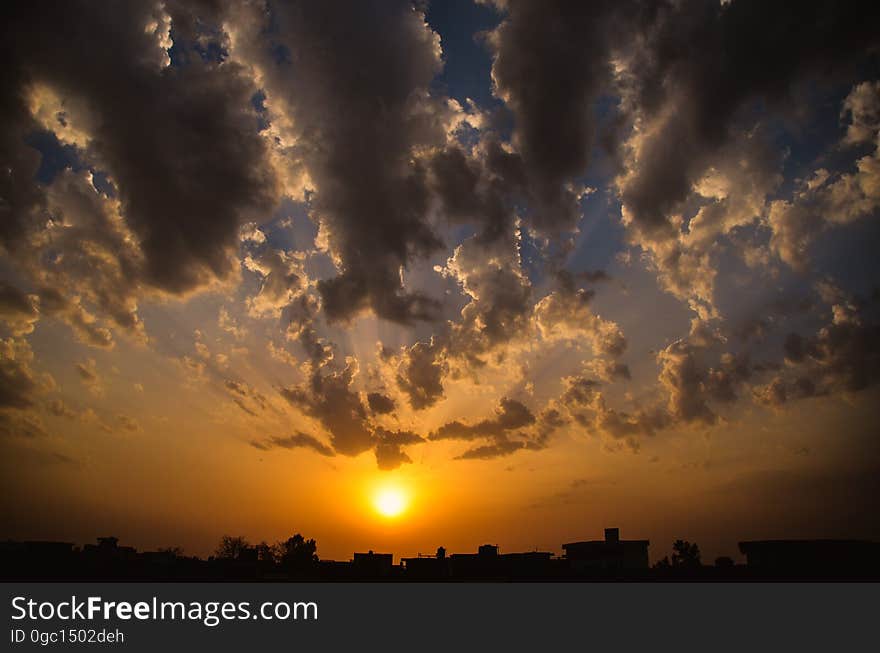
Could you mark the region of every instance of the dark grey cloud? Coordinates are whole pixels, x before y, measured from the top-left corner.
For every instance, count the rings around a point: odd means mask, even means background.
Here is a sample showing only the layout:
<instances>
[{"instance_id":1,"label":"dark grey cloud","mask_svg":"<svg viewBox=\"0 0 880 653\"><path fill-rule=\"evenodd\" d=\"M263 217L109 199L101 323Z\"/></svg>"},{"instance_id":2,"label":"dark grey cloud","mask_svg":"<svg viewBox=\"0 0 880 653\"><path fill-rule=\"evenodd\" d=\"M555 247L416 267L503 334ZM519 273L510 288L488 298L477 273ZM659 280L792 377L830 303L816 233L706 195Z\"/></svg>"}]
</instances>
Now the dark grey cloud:
<instances>
[{"instance_id":1,"label":"dark grey cloud","mask_svg":"<svg viewBox=\"0 0 880 653\"><path fill-rule=\"evenodd\" d=\"M402 447L422 442L424 438L411 431L386 429L373 423L359 393L352 388L357 369L350 363L343 370L338 371L325 367L314 369L309 384L280 389L281 395L294 406L318 420L330 436L331 452L349 456L354 456L373 448L379 470L391 470L411 461ZM366 399L371 412L381 414L375 407L394 409L393 399L379 393L369 393ZM263 446L271 444L271 440L258 443Z\"/></svg>"},{"instance_id":2,"label":"dark grey cloud","mask_svg":"<svg viewBox=\"0 0 880 653\"><path fill-rule=\"evenodd\" d=\"M489 460L510 455L520 450L541 450L548 446L550 438L555 431L566 424L567 420L558 409L550 407L544 409L537 416L526 406L517 400L504 398L496 409L494 417L471 424L466 424L456 420L445 424L428 437L432 440L452 439L463 440L486 440L485 444L474 445L455 457L460 460L475 459Z\"/></svg>"},{"instance_id":3,"label":"dark grey cloud","mask_svg":"<svg viewBox=\"0 0 880 653\"><path fill-rule=\"evenodd\" d=\"M240 266L257 276L259 290L245 301L249 318L277 317L288 341L302 349L304 384L279 388L283 397L326 430L329 446L302 434L263 441L266 447L311 447L323 455L373 452L382 470L411 461L404 447L423 441L415 432L386 430L400 405L426 410L444 399L446 378L479 377L480 369L505 360L522 343L561 340L594 350L557 400L539 411L505 398L494 415L475 422L451 421L429 436L474 443L461 458L491 458L546 446L553 431L570 422L623 442L652 434L670 424L710 424L744 394L773 407L800 397L859 391L877 382L877 333L868 316L840 302L829 325L810 335L791 334L784 346L785 364L751 359L781 314L762 316L744 327L740 352L708 332L717 316L711 298L721 234L758 268L774 254L800 272L808 271L808 249L827 225L877 211L877 151L857 160L858 172L822 171L794 182L791 201L774 199L786 152L775 141L775 118L797 114L804 80L854 81L853 63L876 45L877 3L818 0L798 4L749 0L664 0L576 3L498 0L502 22L487 38L495 90L510 116L490 117L450 101L435 80L443 65L439 38L426 23L422 3L372 1L333 6L316 2L136 3L111 8L76 0L62 4L4 7L0 32L5 72L0 86L0 247L17 269L16 286L0 282L0 319L15 338L29 333L43 316L65 321L81 343L110 350L119 331L147 343L137 304L155 293L181 295L236 276ZM628 342L618 324L593 312L594 285L609 279L605 271L566 272L586 177L613 178L632 242L643 245L663 288L691 302L703 329L664 346L657 356L664 407L611 408L605 385L629 379ZM427 259L461 292L461 314L384 358L381 392L362 393L355 358L342 360L325 327L367 311L403 325L433 321L455 309L409 282L408 270ZM858 82L842 104L840 150L859 157L873 147L880 124L877 82ZM0 358L0 406L23 433L38 433L39 423L22 412L34 407L41 381L24 357ZM330 256L337 272L319 252L287 250L254 226L268 219L283 195L302 200L318 228L314 247ZM215 382L247 414L258 417L270 402L201 345L186 363ZM59 143L77 162L48 181L36 181L41 155L25 140L36 132ZM546 279L530 278L534 265L555 279L543 298L534 296ZM770 241L756 245L733 228L763 233ZM101 382L92 367L77 372L89 385ZM697 191L709 170L719 190ZM63 405L48 404L50 415L71 416Z\"/></svg>"},{"instance_id":4,"label":"dark grey cloud","mask_svg":"<svg viewBox=\"0 0 880 653\"><path fill-rule=\"evenodd\" d=\"M458 145L450 145L434 154L427 162L429 187L441 204L445 219L452 224L472 224L478 226L477 241L486 245L510 235L515 221L515 209L517 202L527 199L525 192L525 174L520 156L505 150L494 131L484 133L476 147L469 151Z\"/></svg>"},{"instance_id":5,"label":"dark grey cloud","mask_svg":"<svg viewBox=\"0 0 880 653\"><path fill-rule=\"evenodd\" d=\"M250 415L255 417L270 407L268 400L265 396L246 382L232 379L226 379L223 383L225 388L232 396L233 401L241 410Z\"/></svg>"},{"instance_id":6,"label":"dark grey cloud","mask_svg":"<svg viewBox=\"0 0 880 653\"><path fill-rule=\"evenodd\" d=\"M411 431L391 431L378 427L375 431L376 445L375 454L378 467L382 470L390 470L398 468L400 465L412 462L411 458L403 451L402 447L423 442L424 438Z\"/></svg>"},{"instance_id":7,"label":"dark grey cloud","mask_svg":"<svg viewBox=\"0 0 880 653\"><path fill-rule=\"evenodd\" d=\"M876 156L859 162L859 172L819 193L824 201L804 206L779 200L768 218L764 204L780 186L785 152L767 126L777 118L798 120L810 111L809 92L848 80L873 68L872 62L858 70L854 64L873 55L880 40L868 25L880 12L874 3L821 0L799 3L795 11L785 2L695 0L634 2L549 3L530 0L498 0L505 18L490 37L496 93L513 113L513 156L521 158L528 218L545 228L576 224L581 214L575 202L578 178L596 171L592 155L604 147L611 156L600 159L603 173L619 171L615 182L630 240L650 253L649 261L665 289L690 303L703 319L714 316L715 240L757 220L769 221L772 232L771 249L792 265L803 266L807 245L831 220L840 222L875 209ZM868 142L876 130L871 83L857 86L843 108L852 121L846 139L849 144ZM739 255L752 264L767 252L743 241L737 245ZM846 207L833 203L846 187L852 192ZM699 187L709 173L716 178Z\"/></svg>"},{"instance_id":8,"label":"dark grey cloud","mask_svg":"<svg viewBox=\"0 0 880 653\"><path fill-rule=\"evenodd\" d=\"M460 312L460 320L451 324L440 340L448 356L464 361L471 367L482 367L486 362L486 356L506 344L528 332L533 308L531 283L521 264L516 233L508 231L503 236L488 242L477 237L466 240L456 248L441 272L455 281L469 300Z\"/></svg>"},{"instance_id":9,"label":"dark grey cloud","mask_svg":"<svg viewBox=\"0 0 880 653\"><path fill-rule=\"evenodd\" d=\"M300 293L282 310L282 323L286 325L287 335L301 346L312 369L318 369L331 361L334 355L332 344L319 335L316 325L319 315L319 303L315 297L307 293Z\"/></svg>"},{"instance_id":10,"label":"dark grey cloud","mask_svg":"<svg viewBox=\"0 0 880 653\"><path fill-rule=\"evenodd\" d=\"M199 34L173 24L172 15L183 16L174 3L137 2L115 7L76 1L4 6L0 27L5 71L0 108L0 199L0 244L40 292L40 312L67 322L81 341L91 346L109 348L115 343L104 319L143 342L146 336L137 311L138 298L155 291L182 294L217 280L228 280L238 267L235 257L240 223L266 218L281 196L267 140L258 131L257 113L250 99L258 89L248 71L235 62L211 60L194 54L213 30L213 15L206 3L197 8L203 14ZM36 179L42 157L29 140L36 132L64 147L77 171L61 170L44 184ZM177 61L169 66L172 31ZM93 184L91 171L98 171L105 182Z\"/></svg>"},{"instance_id":11,"label":"dark grey cloud","mask_svg":"<svg viewBox=\"0 0 880 653\"><path fill-rule=\"evenodd\" d=\"M755 401L760 404L777 408L793 400L818 396L818 392L814 381L808 377L804 376L788 381L780 376L776 376L771 379L769 383L753 387L752 391Z\"/></svg>"},{"instance_id":12,"label":"dark grey cloud","mask_svg":"<svg viewBox=\"0 0 880 653\"><path fill-rule=\"evenodd\" d=\"M686 422L702 422L708 424L715 423L717 416L710 406L710 395L709 378L711 370L704 361L702 355L703 348L684 339L673 343L657 354L661 365L659 380L668 395L668 411L674 420Z\"/></svg>"},{"instance_id":13,"label":"dark grey cloud","mask_svg":"<svg viewBox=\"0 0 880 653\"><path fill-rule=\"evenodd\" d=\"M245 257L243 264L245 268L257 274L260 280L260 287L256 295L249 300L250 311L258 315L285 309L290 312L284 321L291 322L301 315L309 313L301 307L292 306L293 300L302 300L306 279L301 260L287 251L270 247L265 247L257 253Z\"/></svg>"},{"instance_id":14,"label":"dark grey cloud","mask_svg":"<svg viewBox=\"0 0 880 653\"><path fill-rule=\"evenodd\" d=\"M375 414L387 414L393 412L396 407L394 399L380 392L372 392L367 394L367 400L370 410Z\"/></svg>"},{"instance_id":15,"label":"dark grey cloud","mask_svg":"<svg viewBox=\"0 0 880 653\"><path fill-rule=\"evenodd\" d=\"M548 407L541 411L536 420L535 425L524 442L525 448L531 450L540 450L549 446L551 436L560 428L568 424L569 420L558 407Z\"/></svg>"},{"instance_id":16,"label":"dark grey cloud","mask_svg":"<svg viewBox=\"0 0 880 653\"><path fill-rule=\"evenodd\" d=\"M28 365L17 359L4 356L0 358L0 407L4 408L25 409L34 405L34 394L38 389L39 385Z\"/></svg>"},{"instance_id":17,"label":"dark grey cloud","mask_svg":"<svg viewBox=\"0 0 880 653\"><path fill-rule=\"evenodd\" d=\"M318 282L324 311L329 320L345 320L368 308L381 317L403 323L435 318L439 304L425 294L404 288L399 271L411 261L435 251L442 244L427 219L429 201L426 168L416 157L418 149L445 145L448 106L443 99L433 99L428 89L441 67L439 39L426 24L422 12L406 1L348 3L344 9L320 3L269 3L267 12L248 12L237 22L236 55L260 68L272 120L285 123L287 154L305 167L313 193L309 196L312 216L320 225L320 234L340 268L340 275Z\"/></svg>"},{"instance_id":18,"label":"dark grey cloud","mask_svg":"<svg viewBox=\"0 0 880 653\"><path fill-rule=\"evenodd\" d=\"M332 446L335 451L344 455L355 456L371 448L374 444L373 437L366 410L358 393L351 388L356 369L351 364L342 370L336 371L316 371L305 386L281 388L280 393L285 399L308 415L317 419L329 433Z\"/></svg>"},{"instance_id":19,"label":"dark grey cloud","mask_svg":"<svg viewBox=\"0 0 880 653\"><path fill-rule=\"evenodd\" d=\"M0 279L0 321L4 322L13 335L21 335L31 332L34 324L39 318L38 304L34 296L26 294L16 287Z\"/></svg>"},{"instance_id":20,"label":"dark grey cloud","mask_svg":"<svg viewBox=\"0 0 880 653\"><path fill-rule=\"evenodd\" d=\"M496 415L492 418L482 420L473 424L466 424L457 420L444 424L428 437L432 440L455 439L471 440L479 438L496 437L503 437L505 433L535 424L536 418L530 409L521 402L511 398L503 398L496 410Z\"/></svg>"},{"instance_id":21,"label":"dark grey cloud","mask_svg":"<svg viewBox=\"0 0 880 653\"><path fill-rule=\"evenodd\" d=\"M269 450L273 448L293 449L298 448L305 448L310 449L323 456L331 457L335 455L334 451L328 446L313 436L299 431L288 436L277 436L262 440L253 440L250 444L254 447L261 450Z\"/></svg>"},{"instance_id":22,"label":"dark grey cloud","mask_svg":"<svg viewBox=\"0 0 880 653\"><path fill-rule=\"evenodd\" d=\"M608 381L621 380L626 381L631 379L631 373L628 365L619 361L611 361L600 359L595 359L591 367L596 374L603 380Z\"/></svg>"},{"instance_id":23,"label":"dark grey cloud","mask_svg":"<svg viewBox=\"0 0 880 653\"><path fill-rule=\"evenodd\" d=\"M33 437L41 437L47 435L40 418L35 410L43 393L55 386L51 378L37 373L32 366L34 355L25 339L9 338L0 340L0 436Z\"/></svg>"},{"instance_id":24,"label":"dark grey cloud","mask_svg":"<svg viewBox=\"0 0 880 653\"><path fill-rule=\"evenodd\" d=\"M509 455L524 448L525 442L505 439L499 439L495 442L490 444L477 446L469 449L455 458L461 460L476 459L489 460Z\"/></svg>"},{"instance_id":25,"label":"dark grey cloud","mask_svg":"<svg viewBox=\"0 0 880 653\"><path fill-rule=\"evenodd\" d=\"M139 237L146 258L144 274L148 281L171 292L183 292L214 278L225 278L233 268L229 255L236 242L239 224L246 218L262 217L274 206L276 190L272 172L267 164L266 144L256 130L256 116L250 100L256 89L241 67L228 61L220 65L193 56L185 66L162 68L165 56L157 35L145 28L162 20L155 7L135 3L111 12L94 4L72 2L57 6L49 13L34 5L34 16L20 19L15 38L18 57L31 80L51 85L61 96L80 99L88 106L89 152L112 177L127 221Z\"/></svg>"},{"instance_id":26,"label":"dark grey cloud","mask_svg":"<svg viewBox=\"0 0 880 653\"><path fill-rule=\"evenodd\" d=\"M610 87L612 69L611 55L622 42L622 34L628 33L651 17L653 3L622 2L550 3L534 0L504 0L496 3L505 13L503 21L489 36L488 43L494 55L492 75L496 93L513 113L515 121L513 142L522 162L525 183L530 201L528 217L535 226L550 232L573 229L580 219L579 192L573 185L574 180L586 172L597 135L597 101ZM600 140L613 142L614 125L610 124Z\"/></svg>"},{"instance_id":27,"label":"dark grey cloud","mask_svg":"<svg viewBox=\"0 0 880 653\"><path fill-rule=\"evenodd\" d=\"M461 310L459 320L447 322L437 330L428 342L420 342L403 350L399 356L386 357L386 363L393 365L398 387L407 395L414 409L428 408L444 397L444 380L450 374L484 367L489 357L502 352L505 345L530 333L533 308L531 284L521 265L516 234L508 229L504 234L484 239L481 234L467 239L456 248L444 267L436 269L444 276L456 282L468 301Z\"/></svg>"},{"instance_id":28,"label":"dark grey cloud","mask_svg":"<svg viewBox=\"0 0 880 653\"><path fill-rule=\"evenodd\" d=\"M843 303L832 306L832 320L813 335L807 336L792 332L786 337L783 346L787 366L765 386L756 389L755 397L761 402L772 405L781 405L788 400L840 392L858 392L877 384L880 379L880 325L869 320L857 306L851 303Z\"/></svg>"},{"instance_id":29,"label":"dark grey cloud","mask_svg":"<svg viewBox=\"0 0 880 653\"><path fill-rule=\"evenodd\" d=\"M66 170L60 172L46 189L46 202L50 220L48 232L52 236L45 242L45 234L33 234L34 243L43 243L32 255L37 258L28 269L36 284L40 287L41 307L44 312L66 321L80 340L91 346L109 348L112 344L109 333L100 318L106 319L129 335L143 340L143 327L137 312L137 301L141 292L144 256L138 241L122 214L119 202L98 190L90 172ZM98 316L91 316L86 306L91 306Z\"/></svg>"},{"instance_id":30,"label":"dark grey cloud","mask_svg":"<svg viewBox=\"0 0 880 653\"><path fill-rule=\"evenodd\" d=\"M536 328L545 339L565 338L577 343L586 341L597 356L620 357L626 349L627 341L617 324L595 315L589 305L596 291L578 287L582 281L600 281L608 278L604 272L573 273L563 269L556 270L554 290L534 305L530 280L523 271L515 240L509 231L505 237L485 240L478 236L467 240L458 247L441 272L456 281L470 301L461 309L461 321L451 322L427 343L418 343L395 358L398 386L409 396L412 407L418 409L430 406L443 397L443 386L446 375L484 367L492 355L503 355L504 347L512 341L533 335ZM603 378L629 378L629 367L623 362L596 358L590 363Z\"/></svg>"},{"instance_id":31,"label":"dark grey cloud","mask_svg":"<svg viewBox=\"0 0 880 653\"><path fill-rule=\"evenodd\" d=\"M0 241L6 251L13 252L18 250L27 231L31 228L32 216L40 211L44 204L44 195L36 180L41 158L39 152L25 143L23 136L37 128L23 97L23 91L29 77L20 66L8 63L18 61L17 40L5 32L16 26L16 19L12 12L26 11L23 6L13 7L8 5L3 8L3 36L0 40L0 55L6 64L4 74L0 80L0 156L2 160L2 172L0 180Z\"/></svg>"},{"instance_id":32,"label":"dark grey cloud","mask_svg":"<svg viewBox=\"0 0 880 653\"><path fill-rule=\"evenodd\" d=\"M0 410L0 437L45 438L48 434L38 416L30 412L24 411L14 411Z\"/></svg>"},{"instance_id":33,"label":"dark grey cloud","mask_svg":"<svg viewBox=\"0 0 880 653\"><path fill-rule=\"evenodd\" d=\"M56 398L50 401L46 406L47 411L52 415L58 417L63 417L69 419L76 419L81 417L82 413L70 407L64 400Z\"/></svg>"},{"instance_id":34,"label":"dark grey cloud","mask_svg":"<svg viewBox=\"0 0 880 653\"><path fill-rule=\"evenodd\" d=\"M814 170L808 178L798 181L790 200L777 199L770 203L767 220L772 232L769 246L783 261L802 274L810 272L813 265L813 248L819 236L831 228L851 223L869 216L875 216L880 205L880 147L877 138L880 126L876 116L880 114L880 81L856 83L842 103L841 119L849 119L846 134L839 145L840 150L856 158L849 170L831 171L823 167ZM873 148L873 152L862 157L866 145Z\"/></svg>"},{"instance_id":35,"label":"dark grey cloud","mask_svg":"<svg viewBox=\"0 0 880 653\"><path fill-rule=\"evenodd\" d=\"M603 384L598 380L581 376L565 378L565 388L560 398L560 403L576 423L594 435L607 435L613 440L621 440L632 450L638 450L640 437L651 436L671 423L671 419L667 412L657 407L639 410L633 413L609 407L602 389Z\"/></svg>"},{"instance_id":36,"label":"dark grey cloud","mask_svg":"<svg viewBox=\"0 0 880 653\"><path fill-rule=\"evenodd\" d=\"M591 310L590 304L595 294L595 290L578 287L577 276L561 269L556 275L556 289L540 300L534 307L534 314L539 329L545 338L560 337L576 341L587 340L596 356L621 357L627 348L627 339L616 323L602 318ZM624 367L616 369L616 374L625 375ZM609 368L609 372L615 373L614 368Z\"/></svg>"},{"instance_id":37,"label":"dark grey cloud","mask_svg":"<svg viewBox=\"0 0 880 653\"><path fill-rule=\"evenodd\" d=\"M90 384L100 381L93 359L84 363L76 363L73 367L83 382Z\"/></svg>"},{"instance_id":38,"label":"dark grey cloud","mask_svg":"<svg viewBox=\"0 0 880 653\"><path fill-rule=\"evenodd\" d=\"M442 348L433 341L429 343L417 343L403 352L398 369L397 382L400 389L408 396L411 405L415 410L427 408L443 398L444 392L442 383L445 370L444 365Z\"/></svg>"},{"instance_id":39,"label":"dark grey cloud","mask_svg":"<svg viewBox=\"0 0 880 653\"><path fill-rule=\"evenodd\" d=\"M647 232L672 229L667 217L687 198L693 186L709 165L711 157L731 139L735 126L752 101L763 100L769 108L787 110L796 84L806 79L826 76L841 71L853 75L852 64L878 43L877 31L870 27L880 13L876 3L820 0L799 3L795 11L789 3L743 0L726 3L693 1L660 4L650 28L639 33L639 42L632 45L632 65L627 69L635 110L641 120L650 121L662 115L662 122L639 145L638 162L622 185L621 196L637 226Z\"/></svg>"},{"instance_id":40,"label":"dark grey cloud","mask_svg":"<svg viewBox=\"0 0 880 653\"><path fill-rule=\"evenodd\" d=\"M58 318L67 323L76 335L77 339L91 347L105 349L112 349L116 344L110 331L99 323L82 305L79 301L67 295L57 288L44 287L39 290L39 304L41 314Z\"/></svg>"}]
</instances>

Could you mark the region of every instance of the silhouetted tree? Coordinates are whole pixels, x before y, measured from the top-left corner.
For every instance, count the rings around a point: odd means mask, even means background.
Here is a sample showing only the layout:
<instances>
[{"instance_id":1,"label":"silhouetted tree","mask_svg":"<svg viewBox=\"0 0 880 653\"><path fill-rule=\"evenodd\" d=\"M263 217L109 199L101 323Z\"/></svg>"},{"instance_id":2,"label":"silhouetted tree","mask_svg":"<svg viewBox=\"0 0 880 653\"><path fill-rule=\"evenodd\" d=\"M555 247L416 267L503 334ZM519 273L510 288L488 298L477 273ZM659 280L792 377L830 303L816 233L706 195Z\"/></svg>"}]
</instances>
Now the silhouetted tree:
<instances>
[{"instance_id":1,"label":"silhouetted tree","mask_svg":"<svg viewBox=\"0 0 880 653\"><path fill-rule=\"evenodd\" d=\"M172 557L181 557L183 553L183 548L178 546L176 547L168 547L160 548L158 551Z\"/></svg>"},{"instance_id":2,"label":"silhouetted tree","mask_svg":"<svg viewBox=\"0 0 880 653\"><path fill-rule=\"evenodd\" d=\"M277 563L275 548L264 541L256 545L255 547L257 554L257 558L258 562L270 565L273 565Z\"/></svg>"},{"instance_id":3,"label":"silhouetted tree","mask_svg":"<svg viewBox=\"0 0 880 653\"><path fill-rule=\"evenodd\" d=\"M318 561L316 541L313 539L306 540L301 534L298 533L284 541L278 543L275 548L278 562L285 568L291 571L306 571L312 569Z\"/></svg>"},{"instance_id":4,"label":"silhouetted tree","mask_svg":"<svg viewBox=\"0 0 880 653\"><path fill-rule=\"evenodd\" d=\"M215 556L220 559L235 560L240 558L243 552L251 547L244 536L234 536L224 535L221 539L220 544L215 552Z\"/></svg>"},{"instance_id":5,"label":"silhouetted tree","mask_svg":"<svg viewBox=\"0 0 880 653\"><path fill-rule=\"evenodd\" d=\"M672 567L668 556L664 556L662 559L657 561L654 566L655 569L668 569Z\"/></svg>"},{"instance_id":6,"label":"silhouetted tree","mask_svg":"<svg viewBox=\"0 0 880 653\"><path fill-rule=\"evenodd\" d=\"M673 552L670 564L674 567L692 568L701 566L701 561L699 548L697 544L682 540L676 540L673 544Z\"/></svg>"}]
</instances>

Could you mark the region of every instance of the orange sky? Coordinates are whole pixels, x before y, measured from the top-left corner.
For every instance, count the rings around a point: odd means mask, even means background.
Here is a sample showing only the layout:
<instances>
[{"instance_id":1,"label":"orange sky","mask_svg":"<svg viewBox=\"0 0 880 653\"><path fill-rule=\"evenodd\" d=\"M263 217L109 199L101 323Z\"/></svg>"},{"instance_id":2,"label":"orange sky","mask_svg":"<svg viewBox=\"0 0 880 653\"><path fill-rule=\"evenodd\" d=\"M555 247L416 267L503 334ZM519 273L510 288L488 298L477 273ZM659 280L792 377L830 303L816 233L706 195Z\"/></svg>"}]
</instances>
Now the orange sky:
<instances>
[{"instance_id":1,"label":"orange sky","mask_svg":"<svg viewBox=\"0 0 880 653\"><path fill-rule=\"evenodd\" d=\"M87 541L109 534L142 549L171 546L207 556L224 533L273 542L298 532L317 540L320 557L340 560L367 548L407 555L498 544L503 551L548 550L619 527L624 538L650 539L653 560L668 554L675 538L697 541L709 562L744 539L814 537L879 538L877 404L880 381L880 90L876 21L853 16L846 2L803 6L799 30L789 30L789 10L770 3L671 3L646 21L645 3L574 3L551 10L529 0L448 6L406 2L354 3L341 12L319 3L239 3L215 7L169 1L106 6L71 1L47 11L22 5L0 25L7 75L0 91L0 538ZM406 506L393 518L377 511L376 494L392 486Z\"/></svg>"},{"instance_id":2,"label":"orange sky","mask_svg":"<svg viewBox=\"0 0 880 653\"><path fill-rule=\"evenodd\" d=\"M574 426L556 434L554 447L492 460L453 460L464 447L453 440L410 447L412 462L392 471L377 470L373 455L325 457L306 449L260 451L249 444L254 434L306 423L277 400L278 419L261 423L204 380L194 382L180 365L134 348L129 359L123 345L108 355L116 367L103 367L101 395L85 385L76 393L107 416L75 420L50 416L52 454L44 453L45 442L22 442L3 458L4 521L8 537L86 542L101 534L113 534L138 547L182 546L190 554L209 555L221 533L241 533L252 541L275 541L298 531L317 539L321 557L346 560L354 550L384 550L400 555L431 552L441 545L452 551L473 551L480 543L497 543L506 551L538 549L559 552L561 543L600 537L604 526L618 525L626 537L651 539L653 558L667 554L672 540L681 537L700 542L706 555L737 555L736 542L748 538L873 535L875 526L860 505L873 486L870 468L852 460L852 451L870 451L877 445L870 427L875 391L850 401L821 399L801 402L796 410L778 411L755 407L726 426L679 428L642 441L638 453L609 449L609 442ZM380 516L373 501L378 490L390 484L406 495L407 507L396 519ZM96 428L96 419L110 420L115 411L137 422L137 430ZM481 418L480 403L460 398L456 414ZM144 391L130 389L135 377ZM149 368L139 367L139 359L150 361ZM177 388L172 398L165 388Z\"/></svg>"}]
</instances>

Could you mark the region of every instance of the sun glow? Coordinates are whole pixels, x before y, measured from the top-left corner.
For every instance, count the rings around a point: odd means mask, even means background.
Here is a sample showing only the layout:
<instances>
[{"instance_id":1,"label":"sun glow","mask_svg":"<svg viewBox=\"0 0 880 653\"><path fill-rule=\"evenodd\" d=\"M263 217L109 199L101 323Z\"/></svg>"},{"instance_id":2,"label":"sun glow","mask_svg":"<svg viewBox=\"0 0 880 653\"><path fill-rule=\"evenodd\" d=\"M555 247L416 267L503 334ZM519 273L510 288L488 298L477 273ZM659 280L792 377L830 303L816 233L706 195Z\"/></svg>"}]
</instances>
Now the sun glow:
<instances>
[{"instance_id":1,"label":"sun glow","mask_svg":"<svg viewBox=\"0 0 880 653\"><path fill-rule=\"evenodd\" d=\"M390 518L397 517L405 511L408 503L408 498L405 492L397 487L383 487L378 490L375 495L373 501L376 510L382 515Z\"/></svg>"}]
</instances>

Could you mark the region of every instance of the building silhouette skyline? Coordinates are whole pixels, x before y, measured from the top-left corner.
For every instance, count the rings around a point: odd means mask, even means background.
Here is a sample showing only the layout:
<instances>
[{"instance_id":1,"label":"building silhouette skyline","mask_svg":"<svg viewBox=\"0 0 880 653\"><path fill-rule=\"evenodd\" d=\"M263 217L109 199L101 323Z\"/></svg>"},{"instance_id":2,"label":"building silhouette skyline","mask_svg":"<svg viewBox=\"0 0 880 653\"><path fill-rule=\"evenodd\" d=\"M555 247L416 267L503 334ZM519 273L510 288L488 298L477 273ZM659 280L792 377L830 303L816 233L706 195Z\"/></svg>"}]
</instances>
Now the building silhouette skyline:
<instances>
[{"instance_id":1,"label":"building silhouette skyline","mask_svg":"<svg viewBox=\"0 0 880 653\"><path fill-rule=\"evenodd\" d=\"M449 552L441 545L434 555L401 556L395 565L395 553L378 551L354 552L349 560L327 560L318 558L315 540L307 540L298 534L275 545L248 543L245 539L224 536L216 553L205 558L184 555L178 548L139 552L135 547L122 545L116 537L106 535L80 547L68 542L40 541L0 541L0 574L4 580L244 580L274 581L295 580L320 581L513 581L522 580L579 581L770 580L777 579L880 580L880 542L840 539L808 540L762 540L738 542L746 562L739 564L724 555L711 564L702 563L697 545L680 539L673 543L673 555L650 565L648 540L621 540L619 528L605 528L603 539L564 543L561 556L549 551L503 552L497 544L481 544L475 552Z\"/></svg>"}]
</instances>

